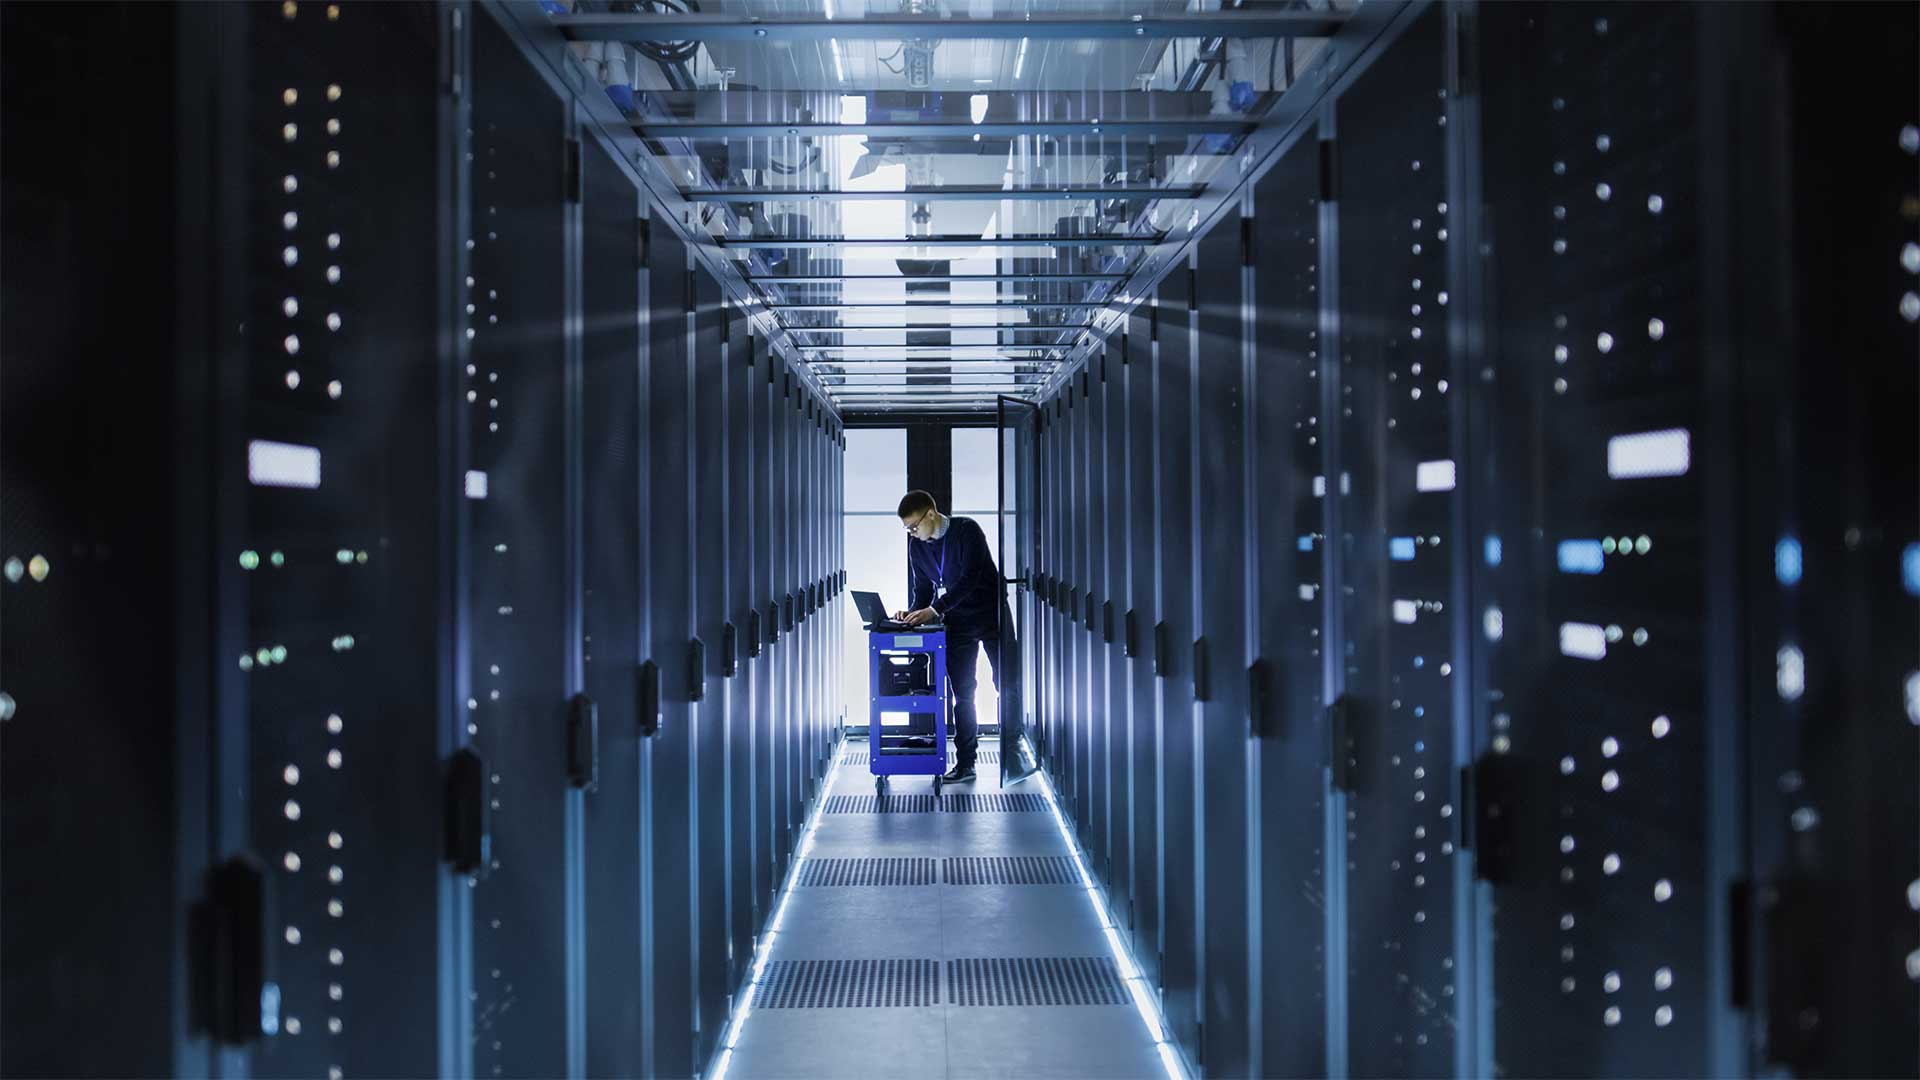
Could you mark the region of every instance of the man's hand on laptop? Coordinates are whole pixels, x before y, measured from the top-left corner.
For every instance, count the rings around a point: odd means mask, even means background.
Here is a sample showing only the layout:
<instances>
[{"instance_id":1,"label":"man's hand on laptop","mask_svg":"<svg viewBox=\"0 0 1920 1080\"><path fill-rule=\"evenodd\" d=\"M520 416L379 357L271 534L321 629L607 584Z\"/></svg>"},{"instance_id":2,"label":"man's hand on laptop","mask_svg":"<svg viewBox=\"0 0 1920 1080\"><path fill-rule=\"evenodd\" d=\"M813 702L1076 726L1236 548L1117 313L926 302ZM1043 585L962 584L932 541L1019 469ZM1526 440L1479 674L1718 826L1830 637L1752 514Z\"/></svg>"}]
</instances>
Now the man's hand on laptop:
<instances>
[{"instance_id":1,"label":"man's hand on laptop","mask_svg":"<svg viewBox=\"0 0 1920 1080\"><path fill-rule=\"evenodd\" d=\"M938 613L931 606L911 612L905 613L901 620L911 626L918 626L938 620Z\"/></svg>"}]
</instances>

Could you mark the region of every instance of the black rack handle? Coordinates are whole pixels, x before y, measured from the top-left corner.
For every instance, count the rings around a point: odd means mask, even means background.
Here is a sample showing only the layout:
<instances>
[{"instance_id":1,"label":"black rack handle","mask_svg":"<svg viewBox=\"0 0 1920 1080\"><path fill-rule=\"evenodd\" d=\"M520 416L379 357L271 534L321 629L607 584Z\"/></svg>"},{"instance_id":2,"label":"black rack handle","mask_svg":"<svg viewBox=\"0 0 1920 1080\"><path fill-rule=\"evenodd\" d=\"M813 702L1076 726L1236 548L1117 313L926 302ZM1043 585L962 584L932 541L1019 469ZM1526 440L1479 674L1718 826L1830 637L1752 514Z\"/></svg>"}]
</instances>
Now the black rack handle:
<instances>
[{"instance_id":1,"label":"black rack handle","mask_svg":"<svg viewBox=\"0 0 1920 1080\"><path fill-rule=\"evenodd\" d=\"M736 625L729 621L722 626L721 650L722 678L734 678L738 671L738 635Z\"/></svg>"},{"instance_id":2,"label":"black rack handle","mask_svg":"<svg viewBox=\"0 0 1920 1080\"><path fill-rule=\"evenodd\" d=\"M189 922L194 957L192 1015L194 1029L207 1032L219 1044L239 1046L262 1038L262 993L267 986L268 928L276 922L269 917L267 879L264 867L251 855L238 854L208 871L206 897L192 907Z\"/></svg>"},{"instance_id":3,"label":"black rack handle","mask_svg":"<svg viewBox=\"0 0 1920 1080\"><path fill-rule=\"evenodd\" d=\"M1137 657L1139 653L1138 622L1138 610L1129 608L1124 615L1123 654L1129 658Z\"/></svg>"},{"instance_id":4,"label":"black rack handle","mask_svg":"<svg viewBox=\"0 0 1920 1080\"><path fill-rule=\"evenodd\" d=\"M662 718L662 691L660 670L655 661L649 659L639 665L637 681L637 716L640 736L649 738L656 736L660 730Z\"/></svg>"},{"instance_id":5,"label":"black rack handle","mask_svg":"<svg viewBox=\"0 0 1920 1080\"><path fill-rule=\"evenodd\" d=\"M456 873L475 874L484 872L490 859L490 813L486 790L487 774L484 760L469 746L458 751L451 757L447 783L446 828L446 855Z\"/></svg>"},{"instance_id":6,"label":"black rack handle","mask_svg":"<svg viewBox=\"0 0 1920 1080\"><path fill-rule=\"evenodd\" d=\"M1347 695L1341 694L1327 709L1329 741L1329 759L1331 786L1336 790L1350 793L1354 790L1352 774L1351 741L1351 704Z\"/></svg>"},{"instance_id":7,"label":"black rack handle","mask_svg":"<svg viewBox=\"0 0 1920 1080\"><path fill-rule=\"evenodd\" d=\"M1170 659L1168 645L1168 629L1165 621L1159 621L1154 628L1154 663L1156 676L1164 678L1170 674Z\"/></svg>"},{"instance_id":8,"label":"black rack handle","mask_svg":"<svg viewBox=\"0 0 1920 1080\"><path fill-rule=\"evenodd\" d=\"M569 709L567 751L568 784L574 789L591 790L597 785L598 715L597 705L587 694L579 693L572 698Z\"/></svg>"},{"instance_id":9,"label":"black rack handle","mask_svg":"<svg viewBox=\"0 0 1920 1080\"><path fill-rule=\"evenodd\" d=\"M1268 738L1275 734L1273 720L1270 713L1269 689L1272 675L1270 662L1264 656L1256 659L1247 668L1247 693L1250 735L1257 739Z\"/></svg>"},{"instance_id":10,"label":"black rack handle","mask_svg":"<svg viewBox=\"0 0 1920 1080\"><path fill-rule=\"evenodd\" d=\"M1211 690L1208 644L1206 637L1202 636L1195 639L1192 644L1192 675L1194 700L1200 702L1210 701L1212 697Z\"/></svg>"},{"instance_id":11,"label":"black rack handle","mask_svg":"<svg viewBox=\"0 0 1920 1080\"><path fill-rule=\"evenodd\" d=\"M761 654L763 645L761 615L758 608L749 610L747 624L748 657L757 659Z\"/></svg>"},{"instance_id":12,"label":"black rack handle","mask_svg":"<svg viewBox=\"0 0 1920 1080\"><path fill-rule=\"evenodd\" d=\"M706 644L698 636L689 640L687 676L689 680L688 701L695 702L703 700L705 688L706 664Z\"/></svg>"}]
</instances>

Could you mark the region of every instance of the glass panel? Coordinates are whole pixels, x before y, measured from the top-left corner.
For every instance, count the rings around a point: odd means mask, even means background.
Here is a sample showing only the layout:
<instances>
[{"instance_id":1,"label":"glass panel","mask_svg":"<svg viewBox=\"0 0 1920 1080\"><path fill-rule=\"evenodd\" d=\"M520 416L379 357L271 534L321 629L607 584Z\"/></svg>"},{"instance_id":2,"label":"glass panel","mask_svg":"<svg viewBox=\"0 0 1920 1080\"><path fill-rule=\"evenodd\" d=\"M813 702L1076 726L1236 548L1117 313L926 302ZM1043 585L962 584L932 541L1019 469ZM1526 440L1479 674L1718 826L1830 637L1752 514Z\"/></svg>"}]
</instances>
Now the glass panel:
<instances>
[{"instance_id":1,"label":"glass panel","mask_svg":"<svg viewBox=\"0 0 1920 1080\"><path fill-rule=\"evenodd\" d=\"M954 512L976 518L987 529L989 542L997 551L998 537L997 530L987 525L988 518L997 515L998 486L995 473L997 469L996 432L991 428L954 428L952 432L952 492Z\"/></svg>"},{"instance_id":2,"label":"glass panel","mask_svg":"<svg viewBox=\"0 0 1920 1080\"><path fill-rule=\"evenodd\" d=\"M843 518L849 590L878 592L892 611L906 606L907 538L898 519L890 513L875 515L848 514ZM855 606L850 602L842 605L847 661L843 666L843 692L854 705L849 711L848 722L862 728L868 719L857 703L869 700L868 646L863 624ZM849 430L849 449L846 455L850 475L859 456L850 438L860 431ZM903 478L898 488L890 488L892 506L905 491ZM904 450L904 432L893 432L901 436ZM900 458L904 475L904 453Z\"/></svg>"},{"instance_id":3,"label":"glass panel","mask_svg":"<svg viewBox=\"0 0 1920 1080\"><path fill-rule=\"evenodd\" d=\"M844 505L847 512L878 511L890 513L896 509L900 498L906 491L906 434L904 429L849 429L845 434L847 446L844 456ZM852 546L853 533L848 532L848 568L857 581L860 565L857 549ZM904 550L898 553L902 570L890 582L896 591L904 580ZM897 519L883 522L900 531ZM865 590L871 586L854 586Z\"/></svg>"}]
</instances>

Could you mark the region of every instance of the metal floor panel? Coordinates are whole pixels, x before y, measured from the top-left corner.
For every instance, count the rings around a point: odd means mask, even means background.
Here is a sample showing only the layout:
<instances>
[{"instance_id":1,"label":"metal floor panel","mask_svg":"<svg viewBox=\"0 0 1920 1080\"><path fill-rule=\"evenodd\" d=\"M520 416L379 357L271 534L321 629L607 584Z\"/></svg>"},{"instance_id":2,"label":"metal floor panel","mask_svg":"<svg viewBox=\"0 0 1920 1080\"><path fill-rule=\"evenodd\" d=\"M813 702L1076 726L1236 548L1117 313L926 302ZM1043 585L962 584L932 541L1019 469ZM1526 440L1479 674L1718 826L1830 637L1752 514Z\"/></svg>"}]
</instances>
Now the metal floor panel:
<instances>
[{"instance_id":1,"label":"metal floor panel","mask_svg":"<svg viewBox=\"0 0 1920 1080\"><path fill-rule=\"evenodd\" d=\"M1070 853L1050 812L954 812L954 804L1016 798L1032 811L1048 810L1039 788L1024 786L1002 793L996 768L952 790L932 812L842 812L821 814L799 887L788 898L780 932L728 1068L729 1080L792 1077L1148 1077L1165 1075L1158 1054L1115 969L1099 921L1079 885ZM872 800L872 779L865 767L841 764L828 798ZM893 795L893 804L932 797Z\"/></svg>"}]
</instances>

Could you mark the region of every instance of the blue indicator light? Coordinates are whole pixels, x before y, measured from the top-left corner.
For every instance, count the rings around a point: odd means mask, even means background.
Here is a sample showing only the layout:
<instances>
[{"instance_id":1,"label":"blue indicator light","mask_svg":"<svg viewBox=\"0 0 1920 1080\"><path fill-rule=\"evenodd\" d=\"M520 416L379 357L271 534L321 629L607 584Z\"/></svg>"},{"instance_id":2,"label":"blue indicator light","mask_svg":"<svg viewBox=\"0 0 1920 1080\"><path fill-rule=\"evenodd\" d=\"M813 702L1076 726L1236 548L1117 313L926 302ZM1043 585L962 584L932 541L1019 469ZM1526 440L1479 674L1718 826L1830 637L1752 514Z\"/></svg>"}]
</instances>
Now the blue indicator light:
<instances>
[{"instance_id":1,"label":"blue indicator light","mask_svg":"<svg viewBox=\"0 0 1920 1080\"><path fill-rule=\"evenodd\" d=\"M1558 566L1563 573L1598 574L1603 570L1605 557L1601 543L1593 540L1567 540L1560 543L1558 549Z\"/></svg>"},{"instance_id":2,"label":"blue indicator light","mask_svg":"<svg viewBox=\"0 0 1920 1080\"><path fill-rule=\"evenodd\" d=\"M1501 565L1502 559L1502 545L1499 536L1488 536L1485 541L1485 560L1488 566L1497 567Z\"/></svg>"},{"instance_id":3,"label":"blue indicator light","mask_svg":"<svg viewBox=\"0 0 1920 1080\"><path fill-rule=\"evenodd\" d=\"M1395 561L1412 561L1415 556L1415 540L1410 537L1392 537L1390 541L1390 557Z\"/></svg>"},{"instance_id":4,"label":"blue indicator light","mask_svg":"<svg viewBox=\"0 0 1920 1080\"><path fill-rule=\"evenodd\" d=\"M1302 552L1311 552L1313 549L1313 539L1311 535L1300 535L1297 542L1298 550Z\"/></svg>"},{"instance_id":5,"label":"blue indicator light","mask_svg":"<svg viewBox=\"0 0 1920 1080\"><path fill-rule=\"evenodd\" d=\"M1781 585L1789 586L1796 585L1801 579L1803 571L1803 555L1801 543L1794 537L1785 537L1777 542L1775 553L1776 578Z\"/></svg>"}]
</instances>

